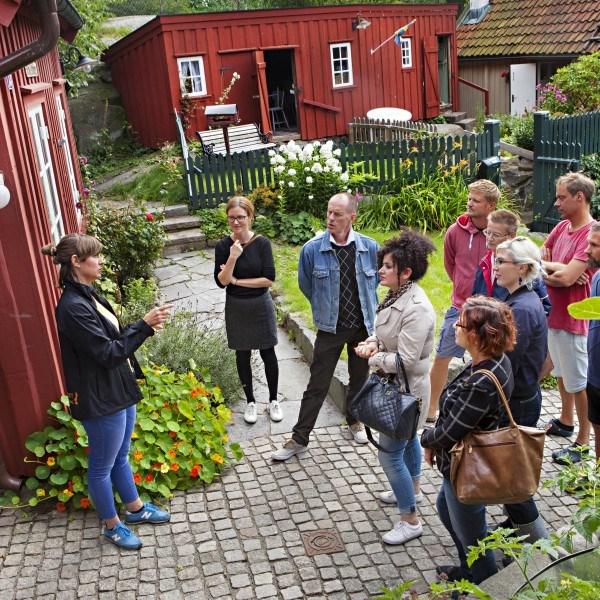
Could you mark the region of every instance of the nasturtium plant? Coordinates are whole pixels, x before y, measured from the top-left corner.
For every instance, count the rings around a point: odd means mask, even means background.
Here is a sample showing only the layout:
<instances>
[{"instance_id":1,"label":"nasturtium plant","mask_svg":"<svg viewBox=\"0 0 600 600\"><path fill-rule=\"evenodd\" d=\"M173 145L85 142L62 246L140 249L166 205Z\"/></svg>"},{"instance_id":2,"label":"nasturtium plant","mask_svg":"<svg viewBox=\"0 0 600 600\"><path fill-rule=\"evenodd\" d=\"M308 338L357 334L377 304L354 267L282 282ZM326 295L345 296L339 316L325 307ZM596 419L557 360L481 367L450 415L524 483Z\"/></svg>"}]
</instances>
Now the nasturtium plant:
<instances>
[{"instance_id":1,"label":"nasturtium plant","mask_svg":"<svg viewBox=\"0 0 600 600\"><path fill-rule=\"evenodd\" d=\"M591 319L600 319L600 297L591 297L578 302L572 303L568 306L568 311L571 316L576 319L588 320Z\"/></svg>"},{"instance_id":2,"label":"nasturtium plant","mask_svg":"<svg viewBox=\"0 0 600 600\"><path fill-rule=\"evenodd\" d=\"M186 490L202 481L208 485L230 464L240 459L243 454L239 444L229 442L226 426L231 419L231 411L224 403L220 388L207 386L192 373L176 373L163 366L151 365L144 369L146 380L141 382L143 398L137 406L137 419L131 442L130 461L135 480L143 500L157 497L170 498L174 490ZM69 413L69 398L63 395L59 401L51 403L48 413L56 423L30 435L24 444L31 455L24 459L26 463L34 465L34 475L26 479L25 488L30 491L25 502L15 492L6 492L0 499L0 504L14 507L31 506L50 501L58 511L65 511L68 506L78 509L88 509L92 504L87 492L88 440L82 424Z\"/></svg>"}]
</instances>

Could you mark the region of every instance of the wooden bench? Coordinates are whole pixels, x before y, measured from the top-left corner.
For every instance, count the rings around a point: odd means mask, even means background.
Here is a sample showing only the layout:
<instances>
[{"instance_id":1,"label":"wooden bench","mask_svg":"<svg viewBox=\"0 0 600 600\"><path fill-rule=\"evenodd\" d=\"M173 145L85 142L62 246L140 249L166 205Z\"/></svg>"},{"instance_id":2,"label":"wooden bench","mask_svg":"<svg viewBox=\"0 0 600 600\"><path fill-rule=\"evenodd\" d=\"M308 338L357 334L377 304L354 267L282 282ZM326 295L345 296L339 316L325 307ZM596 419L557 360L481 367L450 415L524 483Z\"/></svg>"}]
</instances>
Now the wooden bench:
<instances>
[{"instance_id":1,"label":"wooden bench","mask_svg":"<svg viewBox=\"0 0 600 600\"><path fill-rule=\"evenodd\" d=\"M260 132L256 124L249 124L245 125L233 126L228 127L229 146L231 154L256 150L268 149L276 146L276 144L268 142L268 137L264 134ZM210 130L197 132L205 154L209 155L213 154L226 155L227 153L222 127Z\"/></svg>"}]
</instances>

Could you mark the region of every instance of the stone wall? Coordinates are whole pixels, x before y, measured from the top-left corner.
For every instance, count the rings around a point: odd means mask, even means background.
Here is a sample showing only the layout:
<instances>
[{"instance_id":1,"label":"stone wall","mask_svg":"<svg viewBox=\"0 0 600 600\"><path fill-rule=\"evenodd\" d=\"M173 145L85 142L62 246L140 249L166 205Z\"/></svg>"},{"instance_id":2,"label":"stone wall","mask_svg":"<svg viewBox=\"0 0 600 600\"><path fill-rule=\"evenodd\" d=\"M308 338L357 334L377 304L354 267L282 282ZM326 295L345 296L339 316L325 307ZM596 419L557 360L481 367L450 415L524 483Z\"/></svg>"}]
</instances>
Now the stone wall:
<instances>
[{"instance_id":1,"label":"stone wall","mask_svg":"<svg viewBox=\"0 0 600 600\"><path fill-rule=\"evenodd\" d=\"M533 161L519 156L512 156L508 158L502 158L501 165L501 182L503 186L509 189L518 205L519 211L522 217L523 224L531 222L533 214Z\"/></svg>"}]
</instances>

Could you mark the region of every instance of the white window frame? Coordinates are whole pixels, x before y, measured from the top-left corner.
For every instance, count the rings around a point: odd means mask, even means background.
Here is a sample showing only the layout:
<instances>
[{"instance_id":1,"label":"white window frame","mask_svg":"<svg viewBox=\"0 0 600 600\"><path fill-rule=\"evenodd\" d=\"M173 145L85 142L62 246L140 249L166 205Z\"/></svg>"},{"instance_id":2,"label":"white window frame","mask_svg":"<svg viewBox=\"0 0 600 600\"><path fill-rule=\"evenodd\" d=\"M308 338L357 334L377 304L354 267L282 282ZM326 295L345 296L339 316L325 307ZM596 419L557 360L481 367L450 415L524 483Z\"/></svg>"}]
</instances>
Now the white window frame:
<instances>
[{"instance_id":1,"label":"white window frame","mask_svg":"<svg viewBox=\"0 0 600 600\"><path fill-rule=\"evenodd\" d=\"M181 94L185 97L199 97L207 95L207 88L203 60L203 56L192 56L188 57L182 57L177 59L177 63L179 76ZM185 74L183 71L185 63L191 64L195 62L197 65L197 73L193 75ZM192 91L186 91L186 80L190 80L192 88ZM194 80L199 80L199 86L194 90L195 85Z\"/></svg>"},{"instance_id":2,"label":"white window frame","mask_svg":"<svg viewBox=\"0 0 600 600\"><path fill-rule=\"evenodd\" d=\"M39 170L40 181L43 192L48 214L51 235L53 242L57 244L65 232L58 193L55 180L53 164L48 141L49 137L49 130L45 122L42 104L38 104L28 109L28 113Z\"/></svg>"},{"instance_id":3,"label":"white window frame","mask_svg":"<svg viewBox=\"0 0 600 600\"><path fill-rule=\"evenodd\" d=\"M55 96L57 110L59 118L59 126L61 137L59 141L59 146L62 146L67 167L68 176L73 202L76 208L79 201L80 196L77 184L77 180L75 174L74 165L69 142L66 123L66 115L63 104L62 94L58 93ZM82 214L78 212L78 217Z\"/></svg>"},{"instance_id":4,"label":"white window frame","mask_svg":"<svg viewBox=\"0 0 600 600\"><path fill-rule=\"evenodd\" d=\"M401 66L404 70L404 68L412 68L412 38L408 37L402 37L400 49L401 49Z\"/></svg>"},{"instance_id":5,"label":"white window frame","mask_svg":"<svg viewBox=\"0 0 600 600\"><path fill-rule=\"evenodd\" d=\"M353 86L353 72L352 63L351 42L344 42L342 43L334 43L330 44L330 55L332 79L332 83L334 88ZM336 83L336 75L340 75L341 83ZM338 58L334 57L334 50L339 50ZM346 57L342 56L343 51L346 51ZM344 68L343 62L347 62L346 68ZM343 81L346 75L348 81Z\"/></svg>"}]
</instances>

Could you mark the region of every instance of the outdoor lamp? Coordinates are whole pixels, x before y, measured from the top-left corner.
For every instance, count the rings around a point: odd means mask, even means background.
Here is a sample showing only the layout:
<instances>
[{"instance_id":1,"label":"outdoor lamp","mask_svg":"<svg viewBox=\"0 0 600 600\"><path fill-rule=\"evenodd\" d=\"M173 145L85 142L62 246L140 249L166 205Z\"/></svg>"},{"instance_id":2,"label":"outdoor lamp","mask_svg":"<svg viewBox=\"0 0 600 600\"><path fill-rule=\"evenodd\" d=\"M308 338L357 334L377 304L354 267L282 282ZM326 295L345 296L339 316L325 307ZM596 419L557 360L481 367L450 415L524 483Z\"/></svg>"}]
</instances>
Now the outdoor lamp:
<instances>
[{"instance_id":1,"label":"outdoor lamp","mask_svg":"<svg viewBox=\"0 0 600 600\"><path fill-rule=\"evenodd\" d=\"M372 23L360 15L356 15L358 16L352 21L352 29L355 30L362 30L368 28L371 24Z\"/></svg>"},{"instance_id":2,"label":"outdoor lamp","mask_svg":"<svg viewBox=\"0 0 600 600\"><path fill-rule=\"evenodd\" d=\"M1 209L7 206L10 200L10 192L8 188L4 184L4 176L2 172L0 172L0 209Z\"/></svg>"},{"instance_id":3,"label":"outdoor lamp","mask_svg":"<svg viewBox=\"0 0 600 600\"><path fill-rule=\"evenodd\" d=\"M82 70L86 72L90 72L92 67L98 64L99 61L84 55L82 53L78 48L74 46L70 46L66 53L66 59L77 60L73 70ZM64 74L64 64L61 60L61 66Z\"/></svg>"}]
</instances>

